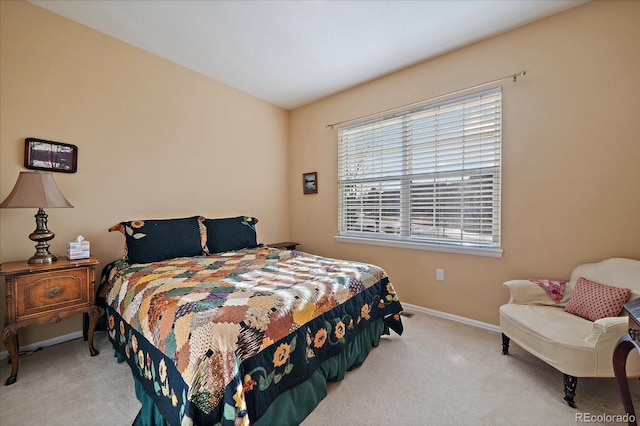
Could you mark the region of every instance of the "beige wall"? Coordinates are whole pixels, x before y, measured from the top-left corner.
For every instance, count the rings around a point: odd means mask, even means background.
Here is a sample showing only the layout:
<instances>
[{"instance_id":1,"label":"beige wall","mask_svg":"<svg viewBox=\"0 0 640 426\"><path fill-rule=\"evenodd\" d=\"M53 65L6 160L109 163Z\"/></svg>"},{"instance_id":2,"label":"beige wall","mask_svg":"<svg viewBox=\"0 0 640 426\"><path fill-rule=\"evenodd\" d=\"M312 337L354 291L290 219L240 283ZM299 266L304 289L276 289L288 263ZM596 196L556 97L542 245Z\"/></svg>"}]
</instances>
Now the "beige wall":
<instances>
[{"instance_id":1,"label":"beige wall","mask_svg":"<svg viewBox=\"0 0 640 426\"><path fill-rule=\"evenodd\" d=\"M24 138L33 137L75 144L79 147L78 173L73 174L55 173L56 182L75 209L48 209L49 227L56 235L51 248L54 253L66 253L66 242L81 234L91 241L91 250L104 264L122 255L123 236L106 231L112 224L128 219L181 217L200 214L212 217L246 214L259 217L258 233L261 243L289 239L288 150L288 112L28 3L1 1L0 6L0 202L10 192L23 165ZM26 259L36 251L28 236L35 228L34 209L1 209L0 214L0 262ZM31 326L20 330L20 343L25 345L81 329L81 316L75 316L55 325Z\"/></svg>"},{"instance_id":2,"label":"beige wall","mask_svg":"<svg viewBox=\"0 0 640 426\"><path fill-rule=\"evenodd\" d=\"M640 258L640 77L640 2L604 1L587 4L440 57L293 111L291 115L291 238L302 243L302 249L329 256L362 260L383 266L405 302L497 325L499 306L509 298L501 283L507 279L535 277L568 278L574 265L610 257ZM528 72L516 85L508 81L503 84L503 159L502 226L504 255L500 259L336 242L337 224L337 130L325 129L325 125L425 99L522 71ZM301 173L318 171L319 194L302 195ZM436 268L445 269L445 281L435 281Z\"/></svg>"}]
</instances>

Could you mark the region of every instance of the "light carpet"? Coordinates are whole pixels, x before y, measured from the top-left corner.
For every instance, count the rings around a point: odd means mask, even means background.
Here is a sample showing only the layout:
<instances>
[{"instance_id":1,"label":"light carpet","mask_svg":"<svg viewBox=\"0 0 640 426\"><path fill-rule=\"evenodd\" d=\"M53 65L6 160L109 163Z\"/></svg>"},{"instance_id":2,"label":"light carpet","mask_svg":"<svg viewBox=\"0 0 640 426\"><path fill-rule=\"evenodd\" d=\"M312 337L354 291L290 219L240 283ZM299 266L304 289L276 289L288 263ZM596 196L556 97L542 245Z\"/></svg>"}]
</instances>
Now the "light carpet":
<instances>
[{"instance_id":1,"label":"light carpet","mask_svg":"<svg viewBox=\"0 0 640 426\"><path fill-rule=\"evenodd\" d=\"M576 398L577 409L570 408L563 401L563 377L561 373L527 353L512 342L509 356L502 356L500 333L417 312L412 318L403 318L405 329L403 336L391 335L383 338L379 347L372 350L363 366L348 373L343 381L329 384L329 394L302 424L306 426L323 426L328 424L363 425L574 425L588 419L590 424L611 424L615 417L625 415L615 379L578 378ZM90 357L85 341L79 339L48 347L29 355L21 355L18 382L8 387L0 385L0 425L8 426L29 424L119 426L130 425L141 407L135 396L129 368L125 363L117 364L105 331L96 334L95 346L102 352L96 357ZM640 380L629 380L634 402L640 400ZM4 359L0 364L0 380L4 383L10 372L10 365Z\"/></svg>"}]
</instances>

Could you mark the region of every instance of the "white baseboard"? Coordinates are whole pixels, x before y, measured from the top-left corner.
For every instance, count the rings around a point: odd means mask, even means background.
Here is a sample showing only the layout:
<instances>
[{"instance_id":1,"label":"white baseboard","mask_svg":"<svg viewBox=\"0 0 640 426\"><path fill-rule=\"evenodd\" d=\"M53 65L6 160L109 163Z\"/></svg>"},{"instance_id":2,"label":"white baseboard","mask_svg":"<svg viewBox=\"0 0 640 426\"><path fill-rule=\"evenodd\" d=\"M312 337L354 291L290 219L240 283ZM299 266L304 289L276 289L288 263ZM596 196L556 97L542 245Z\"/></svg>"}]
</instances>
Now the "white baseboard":
<instances>
[{"instance_id":1,"label":"white baseboard","mask_svg":"<svg viewBox=\"0 0 640 426\"><path fill-rule=\"evenodd\" d=\"M499 326L483 322L460 316L448 313L427 308L403 302L400 303L407 309L443 318L459 322L476 327L496 332L501 332Z\"/></svg>"},{"instance_id":2,"label":"white baseboard","mask_svg":"<svg viewBox=\"0 0 640 426\"><path fill-rule=\"evenodd\" d=\"M79 331L71 333L65 335L59 336L49 339L24 346L20 346L19 351L30 351L38 348L50 346L72 340L83 337L82 331ZM0 360L8 357L8 351L4 351L0 352Z\"/></svg>"},{"instance_id":3,"label":"white baseboard","mask_svg":"<svg viewBox=\"0 0 640 426\"><path fill-rule=\"evenodd\" d=\"M447 319L459 322L476 327L496 332L501 332L500 328L495 325L456 315L423 307L403 302L401 304L407 309ZM29 351L41 347L45 347L61 343L82 337L82 331L75 332L27 345L19 347L21 351ZM8 358L8 353L6 350L0 353L0 359Z\"/></svg>"}]
</instances>

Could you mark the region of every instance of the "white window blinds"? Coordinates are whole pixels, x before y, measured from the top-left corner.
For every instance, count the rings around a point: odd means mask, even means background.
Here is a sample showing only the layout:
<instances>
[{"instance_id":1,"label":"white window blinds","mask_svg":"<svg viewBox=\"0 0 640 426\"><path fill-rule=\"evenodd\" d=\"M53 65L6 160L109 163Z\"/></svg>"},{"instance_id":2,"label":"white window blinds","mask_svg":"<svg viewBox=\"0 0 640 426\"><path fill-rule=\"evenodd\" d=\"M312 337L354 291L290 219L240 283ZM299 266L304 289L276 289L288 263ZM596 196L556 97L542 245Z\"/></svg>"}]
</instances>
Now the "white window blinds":
<instances>
[{"instance_id":1,"label":"white window blinds","mask_svg":"<svg viewBox=\"0 0 640 426\"><path fill-rule=\"evenodd\" d=\"M500 247L501 109L501 89L497 88L339 129L339 216L340 235L379 239L401 240L420 243L460 245L483 247Z\"/></svg>"}]
</instances>

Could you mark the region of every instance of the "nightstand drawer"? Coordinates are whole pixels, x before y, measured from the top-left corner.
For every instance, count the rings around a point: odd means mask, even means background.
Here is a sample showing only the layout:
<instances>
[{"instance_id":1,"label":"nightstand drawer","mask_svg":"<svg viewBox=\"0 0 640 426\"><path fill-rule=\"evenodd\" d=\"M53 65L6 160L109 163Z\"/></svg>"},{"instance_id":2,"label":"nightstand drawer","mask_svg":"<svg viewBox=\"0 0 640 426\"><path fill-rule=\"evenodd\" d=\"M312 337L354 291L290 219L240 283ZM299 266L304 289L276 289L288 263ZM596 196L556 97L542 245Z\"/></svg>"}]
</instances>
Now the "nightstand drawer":
<instances>
[{"instance_id":1,"label":"nightstand drawer","mask_svg":"<svg viewBox=\"0 0 640 426\"><path fill-rule=\"evenodd\" d=\"M16 310L17 318L33 315L44 312L87 304L89 303L89 285L91 281L89 268L77 268L65 270L17 276L15 281L16 289Z\"/></svg>"},{"instance_id":2,"label":"nightstand drawer","mask_svg":"<svg viewBox=\"0 0 640 426\"><path fill-rule=\"evenodd\" d=\"M640 344L640 299L636 299L625 304L624 307L625 311L629 314L628 332L631 338L632 339Z\"/></svg>"}]
</instances>

